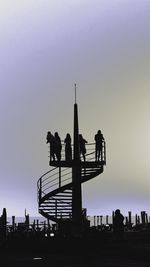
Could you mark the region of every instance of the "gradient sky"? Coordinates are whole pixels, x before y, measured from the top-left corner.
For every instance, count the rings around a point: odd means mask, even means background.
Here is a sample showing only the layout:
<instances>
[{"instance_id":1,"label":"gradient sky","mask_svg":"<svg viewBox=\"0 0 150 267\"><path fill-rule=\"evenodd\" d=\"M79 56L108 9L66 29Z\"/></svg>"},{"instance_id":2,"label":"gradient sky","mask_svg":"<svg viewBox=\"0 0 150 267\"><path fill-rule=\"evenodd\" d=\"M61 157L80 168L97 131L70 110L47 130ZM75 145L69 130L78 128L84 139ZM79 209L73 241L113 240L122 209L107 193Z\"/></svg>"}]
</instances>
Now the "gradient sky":
<instances>
[{"instance_id":1,"label":"gradient sky","mask_svg":"<svg viewBox=\"0 0 150 267\"><path fill-rule=\"evenodd\" d=\"M93 142L95 133L101 129L105 138L107 147L107 164L103 174L83 185L83 207L86 207L89 215L111 214L118 207L125 215L129 209L135 214L145 209L150 215L150 14L150 1L145 0L22 0L0 0L0 122L1 127L0 134L0 211L5 206L9 215L23 216L25 208L30 215L38 215L37 194L36 184L39 177L49 169L48 147L46 143L46 136L48 129L53 132L58 131L63 140L67 132L73 133L74 83L77 83L77 91L80 131L89 142Z\"/></svg>"}]
</instances>

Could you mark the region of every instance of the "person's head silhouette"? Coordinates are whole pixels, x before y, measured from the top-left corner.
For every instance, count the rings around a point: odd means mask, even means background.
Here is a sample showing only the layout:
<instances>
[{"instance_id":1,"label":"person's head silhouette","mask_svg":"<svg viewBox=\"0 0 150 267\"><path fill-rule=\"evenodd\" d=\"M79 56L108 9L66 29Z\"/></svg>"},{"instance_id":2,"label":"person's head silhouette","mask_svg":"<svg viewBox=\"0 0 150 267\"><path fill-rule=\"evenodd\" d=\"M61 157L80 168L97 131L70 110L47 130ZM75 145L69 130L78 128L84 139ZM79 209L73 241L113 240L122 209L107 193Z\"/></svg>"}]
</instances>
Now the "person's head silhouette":
<instances>
[{"instance_id":1,"label":"person's head silhouette","mask_svg":"<svg viewBox=\"0 0 150 267\"><path fill-rule=\"evenodd\" d=\"M120 214L120 209L116 209L115 214L117 214L115 215Z\"/></svg>"}]
</instances>

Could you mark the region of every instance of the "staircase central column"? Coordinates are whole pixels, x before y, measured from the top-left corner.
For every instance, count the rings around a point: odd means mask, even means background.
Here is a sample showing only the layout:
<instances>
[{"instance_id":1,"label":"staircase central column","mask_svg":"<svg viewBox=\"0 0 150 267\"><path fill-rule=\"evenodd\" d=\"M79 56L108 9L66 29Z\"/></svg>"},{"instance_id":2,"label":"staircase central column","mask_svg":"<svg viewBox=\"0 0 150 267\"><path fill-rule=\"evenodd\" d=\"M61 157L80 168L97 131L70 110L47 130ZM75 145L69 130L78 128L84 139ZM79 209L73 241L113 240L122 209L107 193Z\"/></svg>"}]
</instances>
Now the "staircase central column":
<instances>
[{"instance_id":1,"label":"staircase central column","mask_svg":"<svg viewBox=\"0 0 150 267\"><path fill-rule=\"evenodd\" d=\"M73 225L79 227L81 226L82 222L82 199L81 180L81 168L80 155L79 140L79 136L78 117L78 108L76 102L74 105L74 145L73 143L74 148L73 157L72 176L73 187L72 188L72 215Z\"/></svg>"}]
</instances>

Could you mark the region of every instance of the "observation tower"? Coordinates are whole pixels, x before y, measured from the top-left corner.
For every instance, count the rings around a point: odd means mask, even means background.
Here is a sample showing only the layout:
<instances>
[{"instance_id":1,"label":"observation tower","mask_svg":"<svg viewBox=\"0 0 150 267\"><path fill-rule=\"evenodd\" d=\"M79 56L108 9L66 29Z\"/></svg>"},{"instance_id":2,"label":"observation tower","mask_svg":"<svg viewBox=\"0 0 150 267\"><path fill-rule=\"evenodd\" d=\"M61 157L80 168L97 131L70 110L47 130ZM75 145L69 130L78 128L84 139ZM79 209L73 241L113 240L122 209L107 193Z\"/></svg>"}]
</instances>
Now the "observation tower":
<instances>
[{"instance_id":1,"label":"observation tower","mask_svg":"<svg viewBox=\"0 0 150 267\"><path fill-rule=\"evenodd\" d=\"M65 145L64 141L60 141L62 145L61 156L59 160L50 157L49 165L51 166L50 170L42 175L39 179L37 183L38 199L38 205L39 213L46 218L56 223L60 229L69 229L73 232L80 232L85 226L87 220L86 219L85 209L82 208L82 184L89 180L94 178L102 173L106 164L106 154L105 141L103 138L100 158L97 161L95 154L95 143L86 143L86 151L85 158L83 158L80 152L81 149L79 139L78 109L78 106L76 102L76 85L75 87L75 93L74 116L73 143L71 144L72 150L72 155L71 159L66 159L65 152Z\"/></svg>"}]
</instances>

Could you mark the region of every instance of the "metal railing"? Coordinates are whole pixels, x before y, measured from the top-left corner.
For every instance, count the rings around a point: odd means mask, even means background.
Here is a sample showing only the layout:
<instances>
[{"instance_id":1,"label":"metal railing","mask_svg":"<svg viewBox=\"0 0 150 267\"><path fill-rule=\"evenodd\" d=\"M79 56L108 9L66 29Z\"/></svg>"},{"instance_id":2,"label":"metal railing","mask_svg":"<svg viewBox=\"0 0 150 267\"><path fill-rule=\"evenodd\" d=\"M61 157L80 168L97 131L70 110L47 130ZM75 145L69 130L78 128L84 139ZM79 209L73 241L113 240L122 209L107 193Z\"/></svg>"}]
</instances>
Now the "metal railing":
<instances>
[{"instance_id":1,"label":"metal railing","mask_svg":"<svg viewBox=\"0 0 150 267\"><path fill-rule=\"evenodd\" d=\"M61 170L57 170L60 169L57 167L47 172L43 175L41 176L37 183L38 193L38 199L40 199L51 191L56 190L54 189L60 188L60 187L72 182L72 170L65 168ZM61 172L61 176L59 172L59 171Z\"/></svg>"},{"instance_id":2,"label":"metal railing","mask_svg":"<svg viewBox=\"0 0 150 267\"><path fill-rule=\"evenodd\" d=\"M86 143L85 145L86 151L85 158L86 156L86 161L95 161L96 159L95 143ZM106 162L106 144L104 140L102 143L102 148L101 153L100 160ZM61 161L66 161L65 154L65 144L63 140L62 142L61 159ZM71 145L72 149L72 159L73 157L73 145ZM80 158L82 161L83 159L82 154L81 153ZM50 157L50 145L49 147L49 159Z\"/></svg>"},{"instance_id":3,"label":"metal railing","mask_svg":"<svg viewBox=\"0 0 150 267\"><path fill-rule=\"evenodd\" d=\"M72 171L69 167L65 168L59 167L55 167L41 176L38 181L37 183L38 195L38 200L45 196L46 195L50 192L67 184L72 182ZM86 161L95 162L95 143L87 143L86 146L86 152L85 157ZM102 147L102 151L100 159L100 161L106 162L106 151L105 142L103 142ZM61 161L65 161L65 147L64 143L62 143L61 160ZM83 161L82 154L81 156L81 161Z\"/></svg>"}]
</instances>

